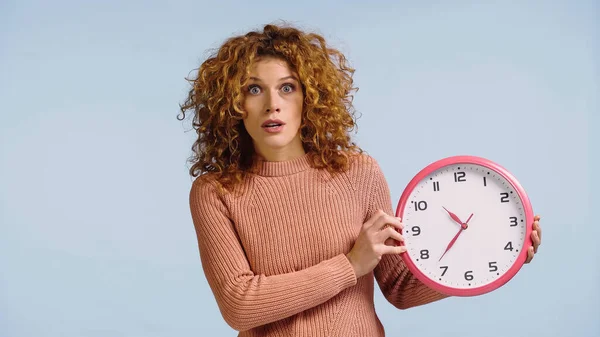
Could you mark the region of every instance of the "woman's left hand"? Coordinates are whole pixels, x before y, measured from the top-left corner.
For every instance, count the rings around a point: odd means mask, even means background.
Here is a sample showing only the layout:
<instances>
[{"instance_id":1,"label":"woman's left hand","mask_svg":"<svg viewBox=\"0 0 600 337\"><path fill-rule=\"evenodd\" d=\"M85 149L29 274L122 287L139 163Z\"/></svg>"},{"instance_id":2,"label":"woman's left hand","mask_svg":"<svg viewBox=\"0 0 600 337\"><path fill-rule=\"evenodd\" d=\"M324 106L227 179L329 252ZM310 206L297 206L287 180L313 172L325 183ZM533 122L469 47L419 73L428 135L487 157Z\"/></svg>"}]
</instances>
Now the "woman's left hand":
<instances>
[{"instance_id":1,"label":"woman's left hand","mask_svg":"<svg viewBox=\"0 0 600 337\"><path fill-rule=\"evenodd\" d=\"M541 216L537 215L534 217L534 221L532 230L531 237L533 244L533 246L529 247L527 257L525 263L530 263L534 257L534 256L537 252L540 245L541 244L542 232L541 228L539 224L540 217Z\"/></svg>"}]
</instances>

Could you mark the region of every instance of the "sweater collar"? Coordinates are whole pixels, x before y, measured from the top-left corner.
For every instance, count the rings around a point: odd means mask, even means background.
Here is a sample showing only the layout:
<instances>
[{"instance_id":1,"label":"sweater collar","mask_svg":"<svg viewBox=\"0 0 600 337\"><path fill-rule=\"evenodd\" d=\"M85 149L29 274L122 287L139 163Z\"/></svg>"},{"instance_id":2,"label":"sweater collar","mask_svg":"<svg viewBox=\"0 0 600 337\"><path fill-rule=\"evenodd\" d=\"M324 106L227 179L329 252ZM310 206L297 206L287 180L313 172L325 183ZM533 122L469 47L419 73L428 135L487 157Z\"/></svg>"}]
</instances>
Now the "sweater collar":
<instances>
[{"instance_id":1,"label":"sweater collar","mask_svg":"<svg viewBox=\"0 0 600 337\"><path fill-rule=\"evenodd\" d=\"M268 161L262 157L258 156L254 156L254 162L252 166L251 172L263 176L282 176L295 174L311 168L310 156L307 152L306 154L289 160L281 161Z\"/></svg>"}]
</instances>

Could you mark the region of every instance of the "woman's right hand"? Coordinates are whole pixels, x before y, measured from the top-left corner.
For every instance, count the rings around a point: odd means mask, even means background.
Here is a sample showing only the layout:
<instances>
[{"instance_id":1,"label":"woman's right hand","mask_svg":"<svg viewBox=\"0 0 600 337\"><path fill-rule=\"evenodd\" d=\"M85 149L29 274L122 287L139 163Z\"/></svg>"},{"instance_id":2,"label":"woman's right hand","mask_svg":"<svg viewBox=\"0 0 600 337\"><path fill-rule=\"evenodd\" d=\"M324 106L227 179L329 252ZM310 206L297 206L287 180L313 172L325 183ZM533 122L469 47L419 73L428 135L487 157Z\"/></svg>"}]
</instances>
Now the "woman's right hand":
<instances>
[{"instance_id":1,"label":"woman's right hand","mask_svg":"<svg viewBox=\"0 0 600 337\"><path fill-rule=\"evenodd\" d=\"M394 245L396 241L403 242L404 238L401 234L403 226L399 218L394 217L387 214L379 209L368 221L364 223L357 239L352 249L347 255L347 257L354 269L357 278L358 278L372 271L377 265L384 254L399 254L406 251L406 247Z\"/></svg>"}]
</instances>

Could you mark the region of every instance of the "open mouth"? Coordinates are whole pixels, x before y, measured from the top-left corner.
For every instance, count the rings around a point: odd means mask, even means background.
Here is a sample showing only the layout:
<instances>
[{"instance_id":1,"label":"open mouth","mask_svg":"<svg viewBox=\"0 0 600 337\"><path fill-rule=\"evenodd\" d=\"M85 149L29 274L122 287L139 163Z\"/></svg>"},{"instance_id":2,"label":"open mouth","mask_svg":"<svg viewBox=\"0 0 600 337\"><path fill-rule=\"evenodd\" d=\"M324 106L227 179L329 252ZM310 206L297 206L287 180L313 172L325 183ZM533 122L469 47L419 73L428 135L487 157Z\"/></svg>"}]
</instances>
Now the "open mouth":
<instances>
[{"instance_id":1,"label":"open mouth","mask_svg":"<svg viewBox=\"0 0 600 337\"><path fill-rule=\"evenodd\" d=\"M281 126L284 124L278 123L268 123L262 126L265 128L276 128Z\"/></svg>"},{"instance_id":2,"label":"open mouth","mask_svg":"<svg viewBox=\"0 0 600 337\"><path fill-rule=\"evenodd\" d=\"M267 120L261 125L263 129L267 132L272 133L276 133L281 132L284 126L286 124L279 120Z\"/></svg>"}]
</instances>

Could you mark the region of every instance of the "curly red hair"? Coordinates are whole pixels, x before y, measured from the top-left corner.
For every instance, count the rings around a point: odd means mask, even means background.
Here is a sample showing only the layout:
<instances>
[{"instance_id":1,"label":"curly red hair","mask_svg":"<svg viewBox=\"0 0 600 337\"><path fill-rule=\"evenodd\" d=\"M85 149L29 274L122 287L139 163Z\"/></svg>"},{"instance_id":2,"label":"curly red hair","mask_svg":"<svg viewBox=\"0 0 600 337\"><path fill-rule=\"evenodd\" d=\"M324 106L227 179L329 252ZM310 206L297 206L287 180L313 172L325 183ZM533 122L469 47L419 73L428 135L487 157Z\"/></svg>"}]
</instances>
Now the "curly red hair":
<instances>
[{"instance_id":1,"label":"curly red hair","mask_svg":"<svg viewBox=\"0 0 600 337\"><path fill-rule=\"evenodd\" d=\"M356 127L354 109L352 104L353 78L354 69L349 66L346 57L336 49L329 47L321 34L307 33L292 27L269 24L264 26L263 31L252 31L247 34L230 38L198 68L196 79L187 79L192 85L186 100L180 107L184 119L186 111L191 110L194 114L192 123L198 137L192 147L194 153L190 160L193 165L188 172L194 177L207 172L215 172L223 187L241 181L251 166L254 156L254 147L242 121L243 88L247 83L247 75L254 61L259 57L270 56L285 60L298 73L305 99L302 114L301 137L305 151L309 154L314 167L327 169L332 173L348 169L350 154L363 152L350 138L349 132Z\"/></svg>"}]
</instances>

